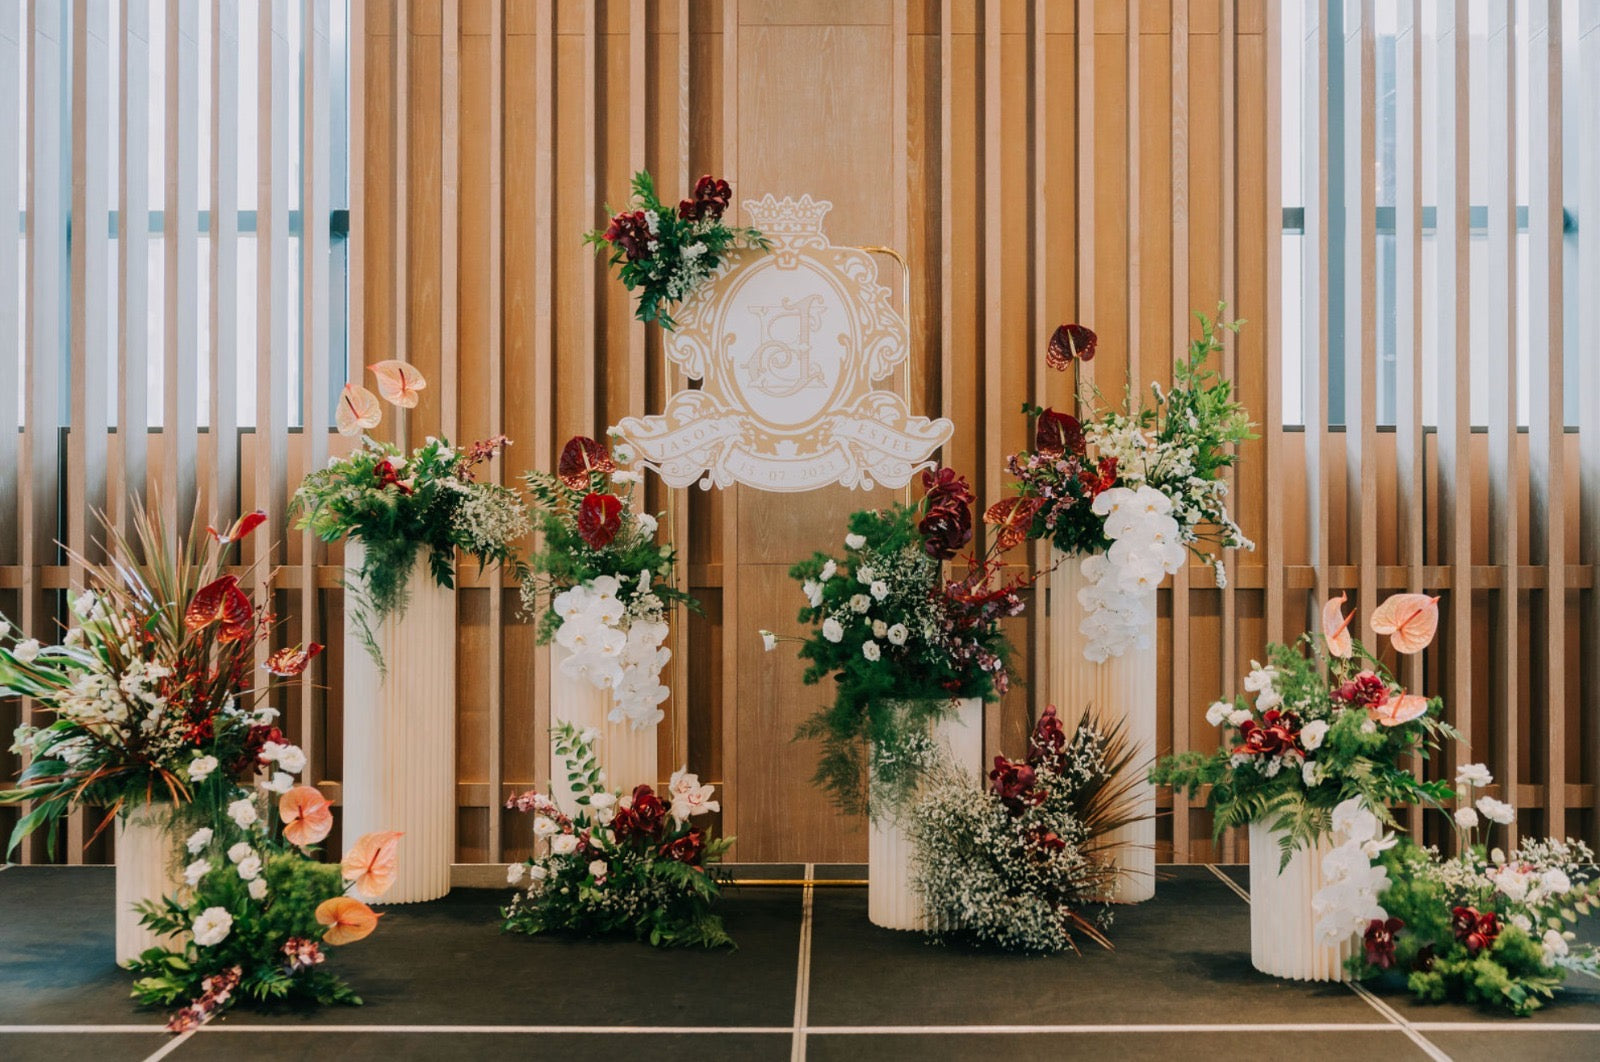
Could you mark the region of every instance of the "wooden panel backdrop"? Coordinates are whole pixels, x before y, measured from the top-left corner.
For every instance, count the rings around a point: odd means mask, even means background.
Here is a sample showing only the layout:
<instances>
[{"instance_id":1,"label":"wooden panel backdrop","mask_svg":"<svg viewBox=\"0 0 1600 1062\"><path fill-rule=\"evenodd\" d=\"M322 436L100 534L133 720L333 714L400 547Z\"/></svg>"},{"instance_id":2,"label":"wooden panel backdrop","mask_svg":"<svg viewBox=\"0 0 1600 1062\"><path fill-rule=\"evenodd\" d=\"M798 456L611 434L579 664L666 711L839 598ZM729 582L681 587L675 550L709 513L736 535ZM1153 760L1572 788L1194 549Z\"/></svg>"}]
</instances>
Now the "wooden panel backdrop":
<instances>
[{"instance_id":1,"label":"wooden panel backdrop","mask_svg":"<svg viewBox=\"0 0 1600 1062\"><path fill-rule=\"evenodd\" d=\"M1206 747L1205 705L1230 690L1266 641L1303 630L1324 593L1348 588L1364 616L1383 594L1404 588L1443 594L1443 637L1404 678L1446 698L1452 715L1515 793L1524 829L1595 836L1600 620L1593 575L1600 547L1600 389L1583 377L1580 434L1562 426L1562 202L1562 167L1536 167L1531 197L1532 431L1516 430L1511 153L1491 153L1490 304L1469 307L1467 156L1480 136L1505 144L1517 111L1468 72L1465 13L1430 32L1440 120L1422 120L1423 53L1412 4L1401 4L1396 215L1400 257L1397 428L1375 427L1375 355L1349 361L1349 430L1326 428L1328 200L1325 3L1306 0L1302 51L1279 54L1281 5L1263 0L560 0L353 0L350 365L403 356L433 382L405 430L465 441L504 431L516 442L497 476L550 465L563 440L659 407L679 381L663 364L659 334L632 321L630 299L579 243L638 168L651 168L669 199L704 171L727 175L740 198L807 192L834 201L827 228L835 242L898 246L910 260L914 408L956 423L944 460L971 476L985 505L1001 496L1003 458L1028 442L1021 403L1068 405L1070 381L1041 364L1048 330L1066 319L1092 324L1102 340L1089 377L1108 396L1171 377L1172 356L1191 334L1190 309L1226 303L1249 324L1223 357L1263 436L1245 447L1234 482L1236 515L1260 548L1233 560L1224 590L1201 568L1179 574L1159 595L1161 749ZM845 513L889 494L665 493L653 485L705 613L678 623L662 764L684 762L723 785L723 821L742 860L862 860L866 836L807 784L815 754L789 736L822 699L787 653L762 654L756 628L792 629L798 595L783 573L789 562L839 538ZM1 471L0 608L40 630L68 578L50 542L83 540L82 507L109 492L114 513L148 476L198 493L212 509L267 504L281 540L284 491L342 440L286 430L283 313L262 316L257 351L212 351L214 382L253 370L261 382L257 424L231 452L184 418L181 391L164 396L175 438L152 432L147 447L73 434L60 480L53 375L31 370L17 479ZM508 586L466 574L459 598L458 789L460 862L493 863L528 851L526 824L499 809L507 794L545 781L548 663ZM336 793L341 764L339 553L293 537L276 549L278 604L294 632L334 644L284 713L312 754L311 777ZM1535 157L1561 145L1560 35L1579 34L1586 84L1600 76L1594 12L1562 28L1558 0L1533 4ZM1044 686L1042 592L1012 631L1024 682L986 716L989 751L1017 753ZM1344 24L1350 175L1373 173L1373 0L1363 0ZM1301 151L1307 174L1303 336L1283 337L1280 152ZM1350 240L1345 332L1364 353L1375 350L1374 195L1357 179L1345 208L1368 235ZM42 131L30 138L30 278L59 271L59 150ZM1239 858L1242 838L1214 846L1204 812L1163 800L1162 859ZM293 67L263 43L261 187L283 188L288 131L270 94ZM1424 317L1419 271L1423 155L1438 159L1438 311ZM263 192L258 274L263 305L287 306L279 201ZM1495 385L1488 433L1470 430L1471 331L1487 327ZM55 288L28 288L29 360L61 346ZM1282 64L1302 73L1308 143L1281 142ZM1282 429L1283 359L1304 349L1306 429ZM307 420L326 422L326 349L305 325ZM1586 203L1600 202L1600 119L1589 108L1576 175ZM31 69L63 61L40 0L26 44ZM1580 276L1585 335L1599 333L1600 269ZM237 267L233 232L213 227L212 277ZM225 159L211 167L212 203L229 203L241 178ZM326 174L311 166L301 185L309 210L327 202ZM1501 2L1490 62L1513 63ZM324 98L326 52L306 67L308 97ZM1443 350L1437 381L1420 368L1424 333ZM168 257L168 305L194 267ZM1439 429L1421 426L1425 389L1437 389ZM126 211L151 194L136 178L119 190ZM218 95L238 92L231 69L209 71ZM1599 233L1582 230L1585 261L1600 261ZM196 355L169 332L167 364ZM168 208L192 193L169 179ZM122 115L125 137L154 134ZM64 529L55 502L71 487Z\"/></svg>"}]
</instances>

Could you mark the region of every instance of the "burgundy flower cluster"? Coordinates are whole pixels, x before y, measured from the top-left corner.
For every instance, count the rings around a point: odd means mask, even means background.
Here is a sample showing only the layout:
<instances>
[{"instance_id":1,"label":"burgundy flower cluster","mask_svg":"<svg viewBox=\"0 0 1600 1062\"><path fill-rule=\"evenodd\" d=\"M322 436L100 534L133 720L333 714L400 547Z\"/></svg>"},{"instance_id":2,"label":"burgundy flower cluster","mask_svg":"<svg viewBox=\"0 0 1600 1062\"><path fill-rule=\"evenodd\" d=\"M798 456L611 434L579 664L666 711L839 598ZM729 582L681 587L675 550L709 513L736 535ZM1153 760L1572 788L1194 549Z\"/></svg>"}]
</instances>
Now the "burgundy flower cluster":
<instances>
[{"instance_id":1,"label":"burgundy flower cluster","mask_svg":"<svg viewBox=\"0 0 1600 1062\"><path fill-rule=\"evenodd\" d=\"M1354 677L1341 685L1332 693L1333 697L1353 707L1374 708L1382 704L1389 698L1390 690L1384 680L1371 670L1363 670Z\"/></svg>"},{"instance_id":2,"label":"burgundy flower cluster","mask_svg":"<svg viewBox=\"0 0 1600 1062\"><path fill-rule=\"evenodd\" d=\"M1043 803L1049 793L1038 785L1037 767L1044 766L1058 767L1067 749L1068 739L1055 708L1047 706L1030 735L1027 755L1023 761L1013 761L999 755L994 758L994 767L988 776L994 791L1013 816L1021 815L1026 809Z\"/></svg>"},{"instance_id":3,"label":"burgundy flower cluster","mask_svg":"<svg viewBox=\"0 0 1600 1062\"><path fill-rule=\"evenodd\" d=\"M378 480L380 489L385 487L394 486L402 494L413 494L413 489L402 481L397 468L390 459L386 458L377 462L374 468L374 473Z\"/></svg>"},{"instance_id":4,"label":"burgundy flower cluster","mask_svg":"<svg viewBox=\"0 0 1600 1062\"><path fill-rule=\"evenodd\" d=\"M283 946L282 951L286 961L286 972L292 974L308 969L325 961L325 956L317 942L308 938L290 937Z\"/></svg>"},{"instance_id":5,"label":"burgundy flower cluster","mask_svg":"<svg viewBox=\"0 0 1600 1062\"><path fill-rule=\"evenodd\" d=\"M619 839L639 838L654 839L661 835L668 809L647 783L636 786L626 806L619 806L611 824Z\"/></svg>"},{"instance_id":6,"label":"burgundy flower cluster","mask_svg":"<svg viewBox=\"0 0 1600 1062\"><path fill-rule=\"evenodd\" d=\"M925 470L922 475L926 509L917 529L923 538L924 549L929 556L942 561L952 559L973 538L973 519L971 507L976 497L964 476L949 468L935 470Z\"/></svg>"},{"instance_id":7,"label":"burgundy flower cluster","mask_svg":"<svg viewBox=\"0 0 1600 1062\"><path fill-rule=\"evenodd\" d=\"M1299 744L1301 725L1299 719L1293 712L1271 709L1264 713L1260 721L1247 720L1238 728L1244 741L1233 750L1235 755L1264 756L1297 756L1303 759L1306 751Z\"/></svg>"},{"instance_id":8,"label":"burgundy flower cluster","mask_svg":"<svg viewBox=\"0 0 1600 1062\"><path fill-rule=\"evenodd\" d=\"M242 978L242 967L235 965L220 973L206 978L202 982L202 993L188 1005L178 1010L167 1023L166 1029L172 1033L183 1033L197 1027L207 1021L227 1003Z\"/></svg>"},{"instance_id":9,"label":"burgundy flower cluster","mask_svg":"<svg viewBox=\"0 0 1600 1062\"><path fill-rule=\"evenodd\" d=\"M604 239L621 249L631 262L650 257L650 245L654 238L644 210L622 211L613 217L603 235Z\"/></svg>"},{"instance_id":10,"label":"burgundy flower cluster","mask_svg":"<svg viewBox=\"0 0 1600 1062\"><path fill-rule=\"evenodd\" d=\"M1371 965L1387 970L1395 965L1395 935L1404 926L1404 922L1397 918L1390 918L1386 920L1376 919L1371 920L1363 936L1363 943L1366 961Z\"/></svg>"},{"instance_id":11,"label":"burgundy flower cluster","mask_svg":"<svg viewBox=\"0 0 1600 1062\"><path fill-rule=\"evenodd\" d=\"M731 188L727 181L707 174L699 178L694 189L694 198L681 200L678 209L680 219L687 221L696 221L708 218L720 220L731 202Z\"/></svg>"},{"instance_id":12,"label":"burgundy flower cluster","mask_svg":"<svg viewBox=\"0 0 1600 1062\"><path fill-rule=\"evenodd\" d=\"M1481 951L1491 946L1501 930L1496 912L1480 912L1472 906L1457 906L1452 909L1452 928L1457 940L1463 943L1471 956L1475 956Z\"/></svg>"}]
</instances>

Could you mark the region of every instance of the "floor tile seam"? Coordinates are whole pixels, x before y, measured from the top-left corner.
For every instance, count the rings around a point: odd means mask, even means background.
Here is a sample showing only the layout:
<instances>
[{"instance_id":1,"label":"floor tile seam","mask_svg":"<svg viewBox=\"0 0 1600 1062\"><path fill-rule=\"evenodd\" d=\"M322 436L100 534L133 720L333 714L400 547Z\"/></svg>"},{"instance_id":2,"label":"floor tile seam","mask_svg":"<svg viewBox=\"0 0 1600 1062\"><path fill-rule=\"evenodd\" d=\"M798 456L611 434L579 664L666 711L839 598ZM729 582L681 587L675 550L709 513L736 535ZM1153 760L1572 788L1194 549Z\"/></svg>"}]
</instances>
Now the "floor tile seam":
<instances>
[{"instance_id":1,"label":"floor tile seam","mask_svg":"<svg viewBox=\"0 0 1600 1062\"><path fill-rule=\"evenodd\" d=\"M791 1044L791 1062L804 1062L807 1052L807 1023L809 1015L809 990L812 932L814 917L814 885L815 864L807 863L804 867L805 884L802 890L802 914L798 945L795 998Z\"/></svg>"}]
</instances>

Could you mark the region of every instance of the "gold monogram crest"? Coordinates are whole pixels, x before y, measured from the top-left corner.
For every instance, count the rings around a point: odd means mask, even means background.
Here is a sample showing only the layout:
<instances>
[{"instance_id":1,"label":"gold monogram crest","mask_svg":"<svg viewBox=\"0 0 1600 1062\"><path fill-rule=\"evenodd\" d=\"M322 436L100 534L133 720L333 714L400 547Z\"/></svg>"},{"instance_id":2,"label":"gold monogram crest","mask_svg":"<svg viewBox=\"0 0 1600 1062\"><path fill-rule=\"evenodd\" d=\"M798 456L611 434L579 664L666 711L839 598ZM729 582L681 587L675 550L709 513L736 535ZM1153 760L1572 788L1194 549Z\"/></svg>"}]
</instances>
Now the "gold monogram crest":
<instances>
[{"instance_id":1,"label":"gold monogram crest","mask_svg":"<svg viewBox=\"0 0 1600 1062\"><path fill-rule=\"evenodd\" d=\"M909 357L909 329L878 280L876 263L865 250L830 245L822 221L832 204L809 197L777 199L770 195L744 204L754 223L772 242L772 251L736 250L675 314L677 329L666 334L666 355L702 386L672 394L662 415L624 418L615 428L669 486L727 487L738 482L767 491L805 491L837 483L851 488L903 487L954 431L950 421L912 415L900 395L874 388Z\"/></svg>"}]
</instances>

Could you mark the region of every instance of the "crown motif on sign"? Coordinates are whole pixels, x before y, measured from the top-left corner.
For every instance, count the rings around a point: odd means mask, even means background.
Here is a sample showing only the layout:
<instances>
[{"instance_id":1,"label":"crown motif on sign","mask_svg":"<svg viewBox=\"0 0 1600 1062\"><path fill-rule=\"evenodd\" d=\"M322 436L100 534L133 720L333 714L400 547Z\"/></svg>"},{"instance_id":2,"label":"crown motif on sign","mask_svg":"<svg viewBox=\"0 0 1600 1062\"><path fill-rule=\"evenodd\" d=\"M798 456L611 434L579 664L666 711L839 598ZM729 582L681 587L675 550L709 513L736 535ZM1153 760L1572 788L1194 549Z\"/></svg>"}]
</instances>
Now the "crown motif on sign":
<instances>
[{"instance_id":1,"label":"crown motif on sign","mask_svg":"<svg viewBox=\"0 0 1600 1062\"><path fill-rule=\"evenodd\" d=\"M813 200L809 194L803 195L798 201L787 196L780 200L769 193L759 200L745 200L744 206L751 216L754 227L770 238L821 235L823 218L831 210L832 202L825 200Z\"/></svg>"}]
</instances>

